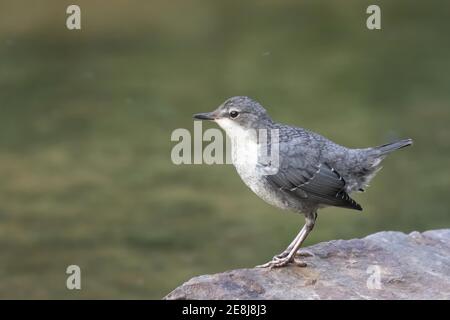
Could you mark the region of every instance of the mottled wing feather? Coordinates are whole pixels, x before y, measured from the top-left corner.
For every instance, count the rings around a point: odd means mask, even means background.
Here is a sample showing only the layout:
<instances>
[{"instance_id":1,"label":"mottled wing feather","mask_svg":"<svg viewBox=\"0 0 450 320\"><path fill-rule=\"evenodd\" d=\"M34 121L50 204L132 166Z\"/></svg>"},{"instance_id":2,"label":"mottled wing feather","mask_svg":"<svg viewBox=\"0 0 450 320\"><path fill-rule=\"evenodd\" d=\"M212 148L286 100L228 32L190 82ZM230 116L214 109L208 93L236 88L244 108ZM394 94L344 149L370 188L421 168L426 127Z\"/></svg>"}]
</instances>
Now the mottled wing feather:
<instances>
[{"instance_id":1,"label":"mottled wing feather","mask_svg":"<svg viewBox=\"0 0 450 320\"><path fill-rule=\"evenodd\" d=\"M300 187L303 191L307 193L309 198L323 204L354 209L358 210L362 210L361 206L354 201L345 191L345 180L340 176L338 172L325 163L320 166L320 168L318 172L311 180Z\"/></svg>"},{"instance_id":2,"label":"mottled wing feather","mask_svg":"<svg viewBox=\"0 0 450 320\"><path fill-rule=\"evenodd\" d=\"M311 161L306 162L302 161L290 161L289 164L284 163L276 174L272 175L267 175L266 178L270 183L280 189L297 197L321 204L349 208L358 210L362 210L361 206L354 201L345 191L345 180L341 177L339 173L326 163L319 163L316 165L312 164Z\"/></svg>"},{"instance_id":3,"label":"mottled wing feather","mask_svg":"<svg viewBox=\"0 0 450 320\"><path fill-rule=\"evenodd\" d=\"M266 178L272 185L302 200L307 201L321 205L327 205L350 208L358 210L362 210L361 206L354 201L345 191L346 183L343 177L322 158L322 152L327 141L321 136L302 129L289 127L281 127L280 131L279 152L280 157L278 173L271 175L267 175Z\"/></svg>"}]
</instances>

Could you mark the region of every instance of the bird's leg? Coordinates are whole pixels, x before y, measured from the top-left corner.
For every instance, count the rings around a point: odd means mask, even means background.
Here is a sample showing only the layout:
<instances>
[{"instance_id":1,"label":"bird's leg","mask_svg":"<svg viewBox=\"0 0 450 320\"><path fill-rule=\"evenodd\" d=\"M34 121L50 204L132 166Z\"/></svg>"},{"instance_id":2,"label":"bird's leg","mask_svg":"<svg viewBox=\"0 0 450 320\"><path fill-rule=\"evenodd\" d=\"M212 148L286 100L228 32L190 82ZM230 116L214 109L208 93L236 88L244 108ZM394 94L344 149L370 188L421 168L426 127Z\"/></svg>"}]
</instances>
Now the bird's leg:
<instances>
[{"instance_id":1,"label":"bird's leg","mask_svg":"<svg viewBox=\"0 0 450 320\"><path fill-rule=\"evenodd\" d=\"M273 260L279 260L288 256L295 244L302 235L302 232L305 232L306 226L306 224L300 231L294 239L285 250L281 253L273 257ZM310 251L302 250L301 251L297 251L294 256L305 257L310 257L314 255Z\"/></svg>"},{"instance_id":2,"label":"bird's leg","mask_svg":"<svg viewBox=\"0 0 450 320\"><path fill-rule=\"evenodd\" d=\"M296 242L299 238L304 230L304 227L303 227L294 239L284 251L279 254L274 256L273 259L274 260L281 259L285 257L289 254ZM306 257L311 257L315 255L309 251L305 250L300 250L302 251L297 251L295 254L295 256Z\"/></svg>"},{"instance_id":3,"label":"bird's leg","mask_svg":"<svg viewBox=\"0 0 450 320\"><path fill-rule=\"evenodd\" d=\"M270 268L275 264L279 262L284 261L292 250L292 249L298 241L302 235L303 233L304 235L306 226L303 226L296 237L295 238L285 251L273 257L272 260L264 264L256 266L256 267L261 268L265 268L270 267Z\"/></svg>"},{"instance_id":4,"label":"bird's leg","mask_svg":"<svg viewBox=\"0 0 450 320\"><path fill-rule=\"evenodd\" d=\"M295 261L295 256L297 251L313 228L314 226L317 215L314 213L313 217L306 217L306 224L301 230L298 235L294 240L294 243L290 249L289 253L285 256L281 257L274 257L274 259L262 265L257 267L264 268L270 268L286 266L288 264L294 261L296 265L302 267L306 266L306 263L299 261Z\"/></svg>"},{"instance_id":5,"label":"bird's leg","mask_svg":"<svg viewBox=\"0 0 450 320\"><path fill-rule=\"evenodd\" d=\"M300 237L304 231L305 227L306 226L302 227L302 228L294 239L284 251L279 254L274 256L273 259L274 260L281 259L285 257L289 254L293 247Z\"/></svg>"}]
</instances>

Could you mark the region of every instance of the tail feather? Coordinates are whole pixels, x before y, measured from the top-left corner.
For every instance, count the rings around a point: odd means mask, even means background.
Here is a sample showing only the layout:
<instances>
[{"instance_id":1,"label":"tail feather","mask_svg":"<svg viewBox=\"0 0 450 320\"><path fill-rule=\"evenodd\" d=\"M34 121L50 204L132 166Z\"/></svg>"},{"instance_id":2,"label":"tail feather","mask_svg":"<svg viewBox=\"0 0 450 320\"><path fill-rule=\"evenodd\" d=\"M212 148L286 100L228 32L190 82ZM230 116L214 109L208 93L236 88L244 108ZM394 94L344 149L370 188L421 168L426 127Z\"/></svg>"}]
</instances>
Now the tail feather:
<instances>
[{"instance_id":1,"label":"tail feather","mask_svg":"<svg viewBox=\"0 0 450 320\"><path fill-rule=\"evenodd\" d=\"M384 155L396 150L406 147L413 144L413 140L411 139L404 139L402 140L396 141L391 143L385 144L374 148L377 152L380 155Z\"/></svg>"},{"instance_id":2,"label":"tail feather","mask_svg":"<svg viewBox=\"0 0 450 320\"><path fill-rule=\"evenodd\" d=\"M352 186L348 187L349 191L354 191L362 189L368 187L369 183L374 177L377 173L382 168L381 163L386 156L390 153L394 151L405 147L413 144L413 139L402 139L394 142L371 148L367 148L365 155L360 163L357 167L359 171L355 173L356 181Z\"/></svg>"}]
</instances>

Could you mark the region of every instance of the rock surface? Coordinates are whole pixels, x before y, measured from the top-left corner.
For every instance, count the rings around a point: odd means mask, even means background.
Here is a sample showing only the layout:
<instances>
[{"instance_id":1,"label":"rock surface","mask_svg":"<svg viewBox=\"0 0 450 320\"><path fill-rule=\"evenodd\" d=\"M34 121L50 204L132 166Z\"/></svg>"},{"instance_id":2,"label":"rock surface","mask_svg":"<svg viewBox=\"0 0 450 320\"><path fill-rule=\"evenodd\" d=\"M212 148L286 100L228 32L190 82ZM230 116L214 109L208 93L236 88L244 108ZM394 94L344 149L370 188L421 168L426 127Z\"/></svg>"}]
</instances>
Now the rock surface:
<instances>
[{"instance_id":1,"label":"rock surface","mask_svg":"<svg viewBox=\"0 0 450 320\"><path fill-rule=\"evenodd\" d=\"M193 278L168 294L164 299L450 299L450 229L444 229L424 232L413 232L408 235L400 232L380 232L361 239L341 240L320 243L304 249L310 251L314 256L302 258L309 264L306 268L291 266L279 269L240 269L212 275L204 275Z\"/></svg>"}]
</instances>

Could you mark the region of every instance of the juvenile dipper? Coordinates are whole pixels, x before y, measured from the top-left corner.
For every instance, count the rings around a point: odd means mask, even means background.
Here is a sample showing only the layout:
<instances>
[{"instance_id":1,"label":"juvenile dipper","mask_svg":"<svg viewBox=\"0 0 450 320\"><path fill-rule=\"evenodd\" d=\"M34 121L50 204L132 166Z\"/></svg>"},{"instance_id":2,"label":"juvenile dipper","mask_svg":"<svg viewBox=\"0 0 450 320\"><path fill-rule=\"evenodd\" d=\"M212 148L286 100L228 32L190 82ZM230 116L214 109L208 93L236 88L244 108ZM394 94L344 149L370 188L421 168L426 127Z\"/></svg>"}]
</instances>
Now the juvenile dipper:
<instances>
[{"instance_id":1,"label":"juvenile dipper","mask_svg":"<svg viewBox=\"0 0 450 320\"><path fill-rule=\"evenodd\" d=\"M405 139L375 147L360 149L351 149L337 144L316 133L300 128L274 122L260 104L248 97L239 96L228 99L213 112L194 114L195 119L214 121L223 129L233 142L233 154L232 161L244 183L255 193L266 202L282 209L289 209L305 215L306 223L286 250L276 256L270 261L258 267L281 267L293 263L299 266L307 266L304 262L296 259L303 254L297 252L315 224L318 209L328 206L335 206L358 210L363 210L348 194L355 191L363 191L380 168L381 161L391 152L412 144L412 139ZM275 170L263 170L272 165L267 159L257 155L261 147L261 139L256 133L262 131L277 132L278 137L272 136L266 139L265 145L272 153L277 149L278 156Z\"/></svg>"}]
</instances>

